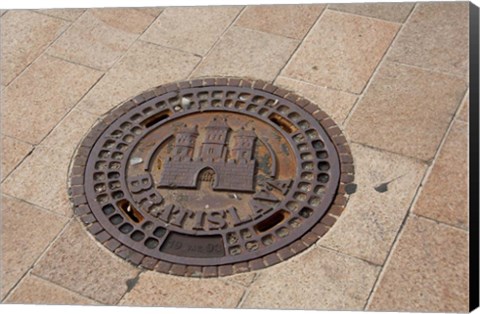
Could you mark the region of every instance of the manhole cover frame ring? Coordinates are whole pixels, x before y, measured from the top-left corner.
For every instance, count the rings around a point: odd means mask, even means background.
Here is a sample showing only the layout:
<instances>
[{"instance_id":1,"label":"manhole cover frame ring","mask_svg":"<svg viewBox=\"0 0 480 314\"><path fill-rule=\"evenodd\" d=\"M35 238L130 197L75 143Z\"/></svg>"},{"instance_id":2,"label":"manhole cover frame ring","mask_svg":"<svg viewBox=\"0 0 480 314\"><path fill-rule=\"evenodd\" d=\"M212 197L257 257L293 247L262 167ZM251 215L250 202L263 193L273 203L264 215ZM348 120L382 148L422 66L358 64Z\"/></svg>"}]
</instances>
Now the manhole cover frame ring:
<instances>
[{"instance_id":1,"label":"manhole cover frame ring","mask_svg":"<svg viewBox=\"0 0 480 314\"><path fill-rule=\"evenodd\" d=\"M148 269L154 269L160 272L183 276L195 276L206 277L225 276L242 272L256 270L276 264L297 254L309 247L325 234L345 208L348 198L345 192L345 186L353 182L354 178L354 169L351 151L344 135L335 122L316 105L304 98L293 93L263 81L232 77L223 77L219 78L204 78L165 84L149 90L117 106L105 114L78 146L73 161L70 166L70 174L69 187L76 217L84 223L90 233L109 250L132 263ZM118 118L132 109L156 97L179 89L199 87L213 85L223 85L235 87L251 88L270 93L283 98L306 111L320 124L335 148L338 155L340 172L338 186L333 202L322 218L308 231L300 238L290 243L284 247L260 258L231 264L212 266L191 266L163 261L140 253L122 244L116 240L100 225L88 206L83 185L87 159L98 137Z\"/></svg>"}]
</instances>

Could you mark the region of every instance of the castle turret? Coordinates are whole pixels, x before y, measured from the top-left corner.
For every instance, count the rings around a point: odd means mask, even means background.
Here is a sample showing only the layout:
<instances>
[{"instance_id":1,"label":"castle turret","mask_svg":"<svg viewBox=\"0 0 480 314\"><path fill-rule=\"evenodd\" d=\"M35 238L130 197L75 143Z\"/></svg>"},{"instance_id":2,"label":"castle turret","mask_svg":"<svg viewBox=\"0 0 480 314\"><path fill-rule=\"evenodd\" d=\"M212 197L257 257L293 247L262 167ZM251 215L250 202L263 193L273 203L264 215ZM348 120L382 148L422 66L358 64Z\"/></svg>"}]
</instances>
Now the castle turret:
<instances>
[{"instance_id":1,"label":"castle turret","mask_svg":"<svg viewBox=\"0 0 480 314\"><path fill-rule=\"evenodd\" d=\"M247 130L243 127L235 133L234 138L234 145L232 151L232 155L234 160L238 162L247 162L252 160L253 156L254 142L257 137L254 129L250 130Z\"/></svg>"},{"instance_id":2,"label":"castle turret","mask_svg":"<svg viewBox=\"0 0 480 314\"><path fill-rule=\"evenodd\" d=\"M205 161L225 161L227 154L226 142L228 133L230 131L230 127L227 124L225 119L221 119L213 118L211 122L205 127L206 131L206 136L204 141L201 147L200 158Z\"/></svg>"},{"instance_id":3,"label":"castle turret","mask_svg":"<svg viewBox=\"0 0 480 314\"><path fill-rule=\"evenodd\" d=\"M175 146L173 152L172 159L176 161L192 160L194 152L195 142L199 134L197 130L197 125L189 129L185 123L176 133Z\"/></svg>"}]
</instances>

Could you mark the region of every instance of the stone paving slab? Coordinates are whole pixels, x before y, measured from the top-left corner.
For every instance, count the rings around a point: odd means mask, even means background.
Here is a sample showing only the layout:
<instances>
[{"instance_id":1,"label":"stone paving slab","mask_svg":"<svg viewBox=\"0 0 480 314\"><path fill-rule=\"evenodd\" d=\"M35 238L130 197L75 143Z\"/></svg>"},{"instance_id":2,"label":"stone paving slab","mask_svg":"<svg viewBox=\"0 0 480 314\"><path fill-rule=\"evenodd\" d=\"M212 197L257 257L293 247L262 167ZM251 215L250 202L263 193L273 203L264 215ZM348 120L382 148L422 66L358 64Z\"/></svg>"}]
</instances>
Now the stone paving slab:
<instances>
[{"instance_id":1,"label":"stone paving slab","mask_svg":"<svg viewBox=\"0 0 480 314\"><path fill-rule=\"evenodd\" d=\"M468 125L462 121L455 121L438 156L429 175L414 209L414 213L442 222L456 226L464 229L468 228L468 188Z\"/></svg>"},{"instance_id":2,"label":"stone paving slab","mask_svg":"<svg viewBox=\"0 0 480 314\"><path fill-rule=\"evenodd\" d=\"M203 56L207 53L220 36L233 21L243 7L237 6L224 6L220 7L187 7L167 8L162 14L142 36L141 39L167 47L174 48Z\"/></svg>"},{"instance_id":3,"label":"stone paving slab","mask_svg":"<svg viewBox=\"0 0 480 314\"><path fill-rule=\"evenodd\" d=\"M2 187L3 192L7 194L34 204L58 214L71 217L73 213L68 196L66 180L69 161L58 158L56 154L58 150L45 147L35 149L33 153L3 182ZM40 180L44 182L48 182L48 184L39 184Z\"/></svg>"},{"instance_id":4,"label":"stone paving slab","mask_svg":"<svg viewBox=\"0 0 480 314\"><path fill-rule=\"evenodd\" d=\"M385 269L373 294L367 309L373 311L450 312L468 312L468 233L462 230L419 217L412 216L408 219L390 259L386 264Z\"/></svg>"},{"instance_id":5,"label":"stone paving slab","mask_svg":"<svg viewBox=\"0 0 480 314\"><path fill-rule=\"evenodd\" d=\"M433 70L451 73L467 78L468 68L468 23L469 17L468 12L469 2L423 3L418 4L410 19L393 45L388 57L389 60L421 67Z\"/></svg>"},{"instance_id":6,"label":"stone paving slab","mask_svg":"<svg viewBox=\"0 0 480 314\"><path fill-rule=\"evenodd\" d=\"M303 42L295 55L282 73L283 76L299 79L319 85L357 94L361 93L367 82L392 41L400 25L335 11L326 10Z\"/></svg>"},{"instance_id":7,"label":"stone paving slab","mask_svg":"<svg viewBox=\"0 0 480 314\"><path fill-rule=\"evenodd\" d=\"M137 41L124 56L92 89L77 106L77 108L99 115L103 114L121 102L133 97L142 92L153 87L173 81L185 79L199 62L200 58L191 54L181 52L141 41Z\"/></svg>"},{"instance_id":8,"label":"stone paving slab","mask_svg":"<svg viewBox=\"0 0 480 314\"><path fill-rule=\"evenodd\" d=\"M346 132L352 140L389 151L427 161L432 159L452 118L464 96L467 86L463 80L455 77L389 62L385 62L373 78L371 83L363 98L358 104L347 125Z\"/></svg>"},{"instance_id":9,"label":"stone paving slab","mask_svg":"<svg viewBox=\"0 0 480 314\"><path fill-rule=\"evenodd\" d=\"M356 192L351 195L346 208L337 222L332 228L320 241L320 245L325 246L352 256L358 257L378 265L383 265L395 238L409 209L427 167L426 164L413 159L373 149L353 143L351 147L356 170L355 179L357 186Z\"/></svg>"},{"instance_id":10,"label":"stone paving slab","mask_svg":"<svg viewBox=\"0 0 480 314\"><path fill-rule=\"evenodd\" d=\"M129 291L121 301L120 305L164 306L169 307L197 307L220 308L235 308L240 301L245 289L241 286L226 282L219 279L190 279L148 271L140 275L138 282L131 291Z\"/></svg>"},{"instance_id":11,"label":"stone paving slab","mask_svg":"<svg viewBox=\"0 0 480 314\"><path fill-rule=\"evenodd\" d=\"M206 76L239 76L252 77L272 82L279 72L284 66L297 46L300 41L280 36L261 32L235 26L229 29L214 47L210 53L193 73L193 77Z\"/></svg>"},{"instance_id":12,"label":"stone paving slab","mask_svg":"<svg viewBox=\"0 0 480 314\"><path fill-rule=\"evenodd\" d=\"M324 111L337 123L342 125L357 100L357 96L353 94L343 92L326 88L309 83L281 76L278 76L275 82L276 85L292 91L310 100Z\"/></svg>"},{"instance_id":13,"label":"stone paving slab","mask_svg":"<svg viewBox=\"0 0 480 314\"><path fill-rule=\"evenodd\" d=\"M11 304L47 304L58 305L62 304L69 305L97 305L99 303L47 281L38 277L31 275L27 275L18 285L15 289L4 301L4 303Z\"/></svg>"},{"instance_id":14,"label":"stone paving slab","mask_svg":"<svg viewBox=\"0 0 480 314\"><path fill-rule=\"evenodd\" d=\"M1 299L3 299L7 294L23 276L62 229L66 223L67 219L27 203L2 194L1 219L1 266L1 276L2 280L1 289Z\"/></svg>"},{"instance_id":15,"label":"stone paving slab","mask_svg":"<svg viewBox=\"0 0 480 314\"><path fill-rule=\"evenodd\" d=\"M404 22L414 7L414 3L355 3L347 4L343 3L341 4L329 4L327 8L334 10L370 17L381 19L393 22L402 23Z\"/></svg>"},{"instance_id":16,"label":"stone paving slab","mask_svg":"<svg viewBox=\"0 0 480 314\"><path fill-rule=\"evenodd\" d=\"M236 25L246 28L255 29L264 32L280 35L287 37L301 40L312 26L318 17L322 12L326 6L322 4L317 4L313 5L264 5L248 6L238 19Z\"/></svg>"},{"instance_id":17,"label":"stone paving slab","mask_svg":"<svg viewBox=\"0 0 480 314\"><path fill-rule=\"evenodd\" d=\"M251 286L241 307L247 308L292 309L341 310L361 310L365 304L376 277L380 268L355 258L339 254L323 248L315 247L302 255L293 257L289 262L276 265L259 272L259 276Z\"/></svg>"},{"instance_id":18,"label":"stone paving slab","mask_svg":"<svg viewBox=\"0 0 480 314\"><path fill-rule=\"evenodd\" d=\"M44 55L38 59L17 79L6 88L3 94L4 100L2 114L2 133L11 136L28 143L38 144L75 105L80 99L97 80L101 76L100 72L83 66L77 65L52 57Z\"/></svg>"},{"instance_id":19,"label":"stone paving slab","mask_svg":"<svg viewBox=\"0 0 480 314\"><path fill-rule=\"evenodd\" d=\"M26 10L12 10L1 17L1 36L2 40L1 49L1 85L6 86L32 62L66 29L69 23L65 21Z\"/></svg>"},{"instance_id":20,"label":"stone paving slab","mask_svg":"<svg viewBox=\"0 0 480 314\"><path fill-rule=\"evenodd\" d=\"M1 135L1 146L2 150L1 167L1 180L3 180L23 159L28 153L32 151L33 146L29 144L15 139L7 136Z\"/></svg>"},{"instance_id":21,"label":"stone paving slab","mask_svg":"<svg viewBox=\"0 0 480 314\"><path fill-rule=\"evenodd\" d=\"M81 223L76 220L73 220L58 240L47 250L45 254L36 264L32 272L33 274L102 303L109 304L116 304L122 297L128 289L127 280L135 278L139 270L130 264L116 257L98 244L85 230Z\"/></svg>"},{"instance_id":22,"label":"stone paving slab","mask_svg":"<svg viewBox=\"0 0 480 314\"><path fill-rule=\"evenodd\" d=\"M107 70L117 61L138 37L153 22L154 17L142 11L133 9L90 9L77 20L70 29L65 32L52 46L47 52L52 55L77 63L85 65L102 70Z\"/></svg>"}]
</instances>

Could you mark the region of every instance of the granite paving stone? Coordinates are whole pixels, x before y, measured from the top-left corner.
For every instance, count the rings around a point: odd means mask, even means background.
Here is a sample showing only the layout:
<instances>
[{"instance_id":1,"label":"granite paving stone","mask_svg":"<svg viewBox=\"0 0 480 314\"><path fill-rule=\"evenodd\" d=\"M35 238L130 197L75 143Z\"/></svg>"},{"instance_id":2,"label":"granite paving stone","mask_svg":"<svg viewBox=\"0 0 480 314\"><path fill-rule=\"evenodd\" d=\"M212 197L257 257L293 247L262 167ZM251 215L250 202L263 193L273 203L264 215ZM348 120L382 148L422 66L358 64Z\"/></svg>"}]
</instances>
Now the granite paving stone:
<instances>
[{"instance_id":1,"label":"granite paving stone","mask_svg":"<svg viewBox=\"0 0 480 314\"><path fill-rule=\"evenodd\" d=\"M201 59L193 55L162 47L154 44L138 41L131 48L126 54L92 89L78 105L77 108L99 115L103 114L121 102L137 95L146 90L165 83L178 80L186 79L195 66Z\"/></svg>"},{"instance_id":2,"label":"granite paving stone","mask_svg":"<svg viewBox=\"0 0 480 314\"><path fill-rule=\"evenodd\" d=\"M355 165L355 182L357 186L356 192L351 195L346 208L339 219L333 227L320 241L320 245L328 247L346 254L364 259L378 265L383 264L413 200L427 167L425 163L409 158L373 149L353 143L351 147Z\"/></svg>"},{"instance_id":3,"label":"granite paving stone","mask_svg":"<svg viewBox=\"0 0 480 314\"><path fill-rule=\"evenodd\" d=\"M59 159L56 154L59 150L43 147L35 149L31 155L13 172L5 179L2 185L2 189L4 193L29 202L62 215L69 216L73 214L72 206L69 201L67 187L67 172L69 161L68 159Z\"/></svg>"},{"instance_id":4,"label":"granite paving stone","mask_svg":"<svg viewBox=\"0 0 480 314\"><path fill-rule=\"evenodd\" d=\"M388 60L413 65L438 71L446 72L466 77L468 72L468 38L469 2L460 2L426 3L419 3L413 12L411 17L405 25L391 49L388 55Z\"/></svg>"},{"instance_id":5,"label":"granite paving stone","mask_svg":"<svg viewBox=\"0 0 480 314\"><path fill-rule=\"evenodd\" d=\"M81 111L75 108L65 116L65 117L48 135L42 142L39 147L48 147L56 149L60 151L56 155L62 154L61 159L71 160L74 152L81 140L88 132L91 127L97 122L98 116L87 112Z\"/></svg>"},{"instance_id":6,"label":"granite paving stone","mask_svg":"<svg viewBox=\"0 0 480 314\"><path fill-rule=\"evenodd\" d=\"M178 307L234 308L239 302L244 292L244 288L218 279L199 279L185 278L148 271L141 274L137 283L133 289L127 293L120 303L122 305L130 305Z\"/></svg>"},{"instance_id":7,"label":"granite paving stone","mask_svg":"<svg viewBox=\"0 0 480 314\"><path fill-rule=\"evenodd\" d=\"M1 163L1 180L3 180L23 159L28 153L32 150L33 146L29 144L7 136L1 134L1 150L2 154Z\"/></svg>"},{"instance_id":8,"label":"granite paving stone","mask_svg":"<svg viewBox=\"0 0 480 314\"><path fill-rule=\"evenodd\" d=\"M205 55L242 9L240 6L232 6L212 7L207 6L203 7L186 7L166 8L162 14L142 36L141 39L167 47L174 48L200 55Z\"/></svg>"},{"instance_id":9,"label":"granite paving stone","mask_svg":"<svg viewBox=\"0 0 480 314\"><path fill-rule=\"evenodd\" d=\"M275 80L275 84L279 86L292 91L308 99L317 105L331 117L337 124L341 125L344 121L351 110L357 99L356 95L335 90L330 89L320 86L281 76L280 76Z\"/></svg>"},{"instance_id":10,"label":"granite paving stone","mask_svg":"<svg viewBox=\"0 0 480 314\"><path fill-rule=\"evenodd\" d=\"M65 21L26 10L11 10L2 16L0 24L2 41L1 48L1 82L3 86L6 86L16 77L32 62L66 29L69 23Z\"/></svg>"},{"instance_id":11,"label":"granite paving stone","mask_svg":"<svg viewBox=\"0 0 480 314\"><path fill-rule=\"evenodd\" d=\"M324 9L326 5L299 5L262 5L248 6L238 19L236 25L265 32L284 36L296 39L302 39L314 23Z\"/></svg>"},{"instance_id":12,"label":"granite paving stone","mask_svg":"<svg viewBox=\"0 0 480 314\"><path fill-rule=\"evenodd\" d=\"M341 255L326 249L316 247L307 252L290 260L266 269L260 272L259 276L251 286L241 307L248 308L291 309L342 310L361 310L365 304L380 268L373 265L352 257Z\"/></svg>"},{"instance_id":13,"label":"granite paving stone","mask_svg":"<svg viewBox=\"0 0 480 314\"><path fill-rule=\"evenodd\" d=\"M84 229L80 222L74 219L62 235L53 244L36 264L32 271L33 274L85 296L103 303L112 304L117 303L127 290L127 280L135 278L139 270L130 264L115 256L104 248L101 248L89 234Z\"/></svg>"},{"instance_id":14,"label":"granite paving stone","mask_svg":"<svg viewBox=\"0 0 480 314\"><path fill-rule=\"evenodd\" d=\"M412 216L408 219L399 239L371 298L367 310L374 311L445 312L468 312L468 259L468 233L462 230L419 217Z\"/></svg>"},{"instance_id":15,"label":"granite paving stone","mask_svg":"<svg viewBox=\"0 0 480 314\"><path fill-rule=\"evenodd\" d=\"M351 140L393 152L427 161L432 159L451 120L465 93L466 83L461 79L451 76L389 62L385 62L373 79L363 98L356 107L346 127L346 133L350 136Z\"/></svg>"},{"instance_id":16,"label":"granite paving stone","mask_svg":"<svg viewBox=\"0 0 480 314\"><path fill-rule=\"evenodd\" d=\"M45 14L53 17L57 17L68 21L74 21L82 15L86 10L87 9L72 9L68 8L70 9L44 9L36 10L37 12Z\"/></svg>"},{"instance_id":17,"label":"granite paving stone","mask_svg":"<svg viewBox=\"0 0 480 314\"><path fill-rule=\"evenodd\" d=\"M58 305L62 304L69 305L89 305L98 304L98 303L90 299L84 297L76 293L40 278L32 275L27 275L19 284L15 289L4 301L4 303L11 304L47 304Z\"/></svg>"},{"instance_id":18,"label":"granite paving stone","mask_svg":"<svg viewBox=\"0 0 480 314\"><path fill-rule=\"evenodd\" d=\"M2 279L1 292L1 300L5 297L10 289L15 285L28 270L61 230L66 223L67 219L52 213L11 197L2 195L1 202L1 230L2 246L1 253L1 275Z\"/></svg>"},{"instance_id":19,"label":"granite paving stone","mask_svg":"<svg viewBox=\"0 0 480 314\"><path fill-rule=\"evenodd\" d=\"M393 22L403 23L406 19L412 10L415 4L413 3L351 3L347 4L343 3L337 4L329 4L328 8L334 10L365 16L370 17L381 19Z\"/></svg>"},{"instance_id":20,"label":"granite paving stone","mask_svg":"<svg viewBox=\"0 0 480 314\"><path fill-rule=\"evenodd\" d=\"M45 55L38 59L16 80L5 89L3 94L4 100L2 115L3 133L29 143L38 144L72 108L96 81L100 77L101 72Z\"/></svg>"},{"instance_id":21,"label":"granite paving stone","mask_svg":"<svg viewBox=\"0 0 480 314\"><path fill-rule=\"evenodd\" d=\"M343 13L336 11L327 10L312 29L290 62L280 75L309 82L317 85L329 87L357 94L361 93L367 82L388 48L399 27L398 24Z\"/></svg>"},{"instance_id":22,"label":"granite paving stone","mask_svg":"<svg viewBox=\"0 0 480 314\"><path fill-rule=\"evenodd\" d=\"M414 213L442 222L463 228L468 228L468 210L469 208L468 197L468 125L462 121L457 121L453 125L440 152L438 157L434 162L432 170L425 183L419 198L414 208Z\"/></svg>"},{"instance_id":23,"label":"granite paving stone","mask_svg":"<svg viewBox=\"0 0 480 314\"><path fill-rule=\"evenodd\" d=\"M102 70L107 70L125 53L130 46L148 26L152 23L155 18L151 15L139 10L117 8L119 9L90 9L79 18L47 51L48 54L60 57L64 59Z\"/></svg>"},{"instance_id":24,"label":"granite paving stone","mask_svg":"<svg viewBox=\"0 0 480 314\"><path fill-rule=\"evenodd\" d=\"M286 63L298 44L297 40L292 39L281 36L265 33L239 27L231 27L224 35L221 39L214 47L211 52L202 62L194 72L192 76L237 76L252 77L268 81L272 81Z\"/></svg>"}]
</instances>

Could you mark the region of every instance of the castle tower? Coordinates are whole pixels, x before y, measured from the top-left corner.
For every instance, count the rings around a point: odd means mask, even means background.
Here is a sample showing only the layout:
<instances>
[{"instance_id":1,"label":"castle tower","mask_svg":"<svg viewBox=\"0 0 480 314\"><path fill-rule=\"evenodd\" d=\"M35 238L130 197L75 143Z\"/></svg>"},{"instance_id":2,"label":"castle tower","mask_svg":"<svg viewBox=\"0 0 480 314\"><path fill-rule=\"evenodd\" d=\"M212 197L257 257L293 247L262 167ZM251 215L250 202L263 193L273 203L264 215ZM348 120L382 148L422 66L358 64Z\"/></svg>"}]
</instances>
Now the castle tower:
<instances>
[{"instance_id":1,"label":"castle tower","mask_svg":"<svg viewBox=\"0 0 480 314\"><path fill-rule=\"evenodd\" d=\"M227 136L230 129L226 122L226 119L219 119L215 117L210 122L205 128L206 130L205 140L201 147L200 158L205 161L225 161L227 153L226 142Z\"/></svg>"},{"instance_id":2,"label":"castle tower","mask_svg":"<svg viewBox=\"0 0 480 314\"><path fill-rule=\"evenodd\" d=\"M253 155L254 143L257 137L254 129L250 130L247 130L243 127L235 133L234 138L234 146L232 150L233 159L239 162L243 162L245 163L253 159Z\"/></svg>"},{"instance_id":3,"label":"castle tower","mask_svg":"<svg viewBox=\"0 0 480 314\"><path fill-rule=\"evenodd\" d=\"M176 161L192 160L194 152L195 143L196 139L199 134L197 130L196 124L193 128L188 128L186 124L185 124L176 132L175 136L176 136L172 159Z\"/></svg>"}]
</instances>

